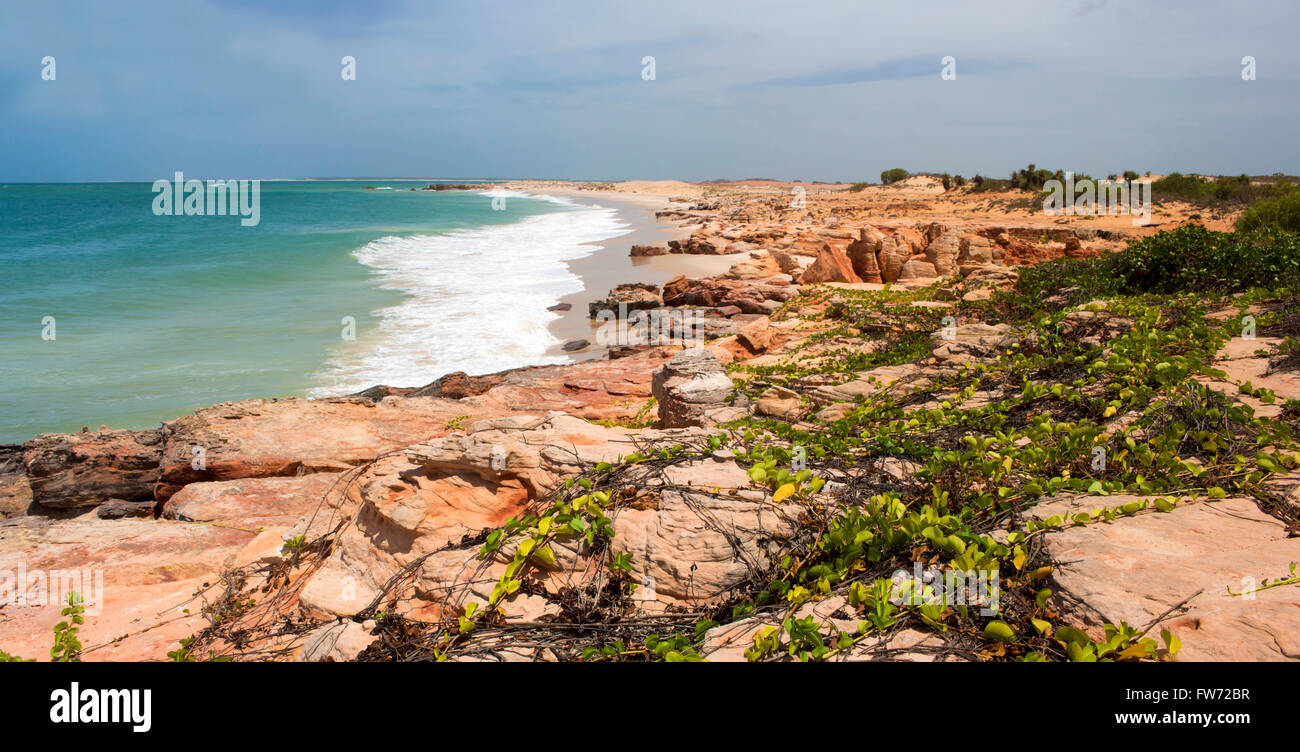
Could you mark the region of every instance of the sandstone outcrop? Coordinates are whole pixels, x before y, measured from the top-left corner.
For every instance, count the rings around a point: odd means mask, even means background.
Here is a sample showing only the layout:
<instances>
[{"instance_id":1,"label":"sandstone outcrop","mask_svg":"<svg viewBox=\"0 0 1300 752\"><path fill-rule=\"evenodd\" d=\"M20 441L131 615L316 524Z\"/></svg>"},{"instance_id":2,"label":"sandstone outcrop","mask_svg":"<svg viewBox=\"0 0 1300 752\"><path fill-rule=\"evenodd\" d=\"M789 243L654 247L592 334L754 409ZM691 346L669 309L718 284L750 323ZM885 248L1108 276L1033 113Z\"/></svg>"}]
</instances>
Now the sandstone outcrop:
<instances>
[{"instance_id":1,"label":"sandstone outcrop","mask_svg":"<svg viewBox=\"0 0 1300 752\"><path fill-rule=\"evenodd\" d=\"M660 296L658 286L645 283L630 283L617 286L606 298L590 302L588 306L590 317L594 318L603 311L609 311L620 317L625 316L629 311L654 309L663 306L664 302Z\"/></svg>"},{"instance_id":2,"label":"sandstone outcrop","mask_svg":"<svg viewBox=\"0 0 1300 752\"><path fill-rule=\"evenodd\" d=\"M883 247L885 235L874 227L866 226L860 229L859 239L847 247L846 251L852 264L853 271L861 281L871 283L879 283L883 281L880 262L878 257Z\"/></svg>"},{"instance_id":3,"label":"sandstone outcrop","mask_svg":"<svg viewBox=\"0 0 1300 752\"><path fill-rule=\"evenodd\" d=\"M161 517L189 522L213 523L246 528L269 526L289 527L299 518L315 510L340 480L342 473L322 472L294 477L247 478L225 481L191 483L169 498L162 507Z\"/></svg>"},{"instance_id":4,"label":"sandstone outcrop","mask_svg":"<svg viewBox=\"0 0 1300 752\"><path fill-rule=\"evenodd\" d=\"M1300 591L1296 587L1271 589L1235 596L1258 586L1263 579L1287 576L1291 562L1300 561L1300 539L1290 537L1286 525L1262 512L1251 499L1228 498L1209 502L1181 505L1168 513L1148 512L1102 524L1069 528L1051 533L1046 540L1051 558L1058 563L1052 576L1059 586L1062 609L1085 627L1125 621L1141 628L1187 599L1193 599L1163 625L1182 639L1181 661L1271 661L1300 659ZM1131 496L1067 497L1042 504L1031 511L1036 518L1073 513L1101 506L1112 507L1139 499Z\"/></svg>"},{"instance_id":5,"label":"sandstone outcrop","mask_svg":"<svg viewBox=\"0 0 1300 752\"><path fill-rule=\"evenodd\" d=\"M446 431L446 423L457 416L455 403L431 398L387 397L373 404L343 400L253 400L214 406L165 424L162 432L167 449L161 460L161 474L154 496L163 503L189 483L344 471L368 461L385 452L398 449Z\"/></svg>"},{"instance_id":6,"label":"sandstone outcrop","mask_svg":"<svg viewBox=\"0 0 1300 752\"><path fill-rule=\"evenodd\" d=\"M708 422L707 413L725 406L734 389L732 381L711 351L705 348L689 348L673 357L662 369L654 374L651 387L658 402L660 426L666 428L704 425Z\"/></svg>"},{"instance_id":7,"label":"sandstone outcrop","mask_svg":"<svg viewBox=\"0 0 1300 752\"><path fill-rule=\"evenodd\" d=\"M897 280L901 281L924 280L932 280L940 276L939 270L931 263L920 258L912 258L905 263L899 273Z\"/></svg>"},{"instance_id":8,"label":"sandstone outcrop","mask_svg":"<svg viewBox=\"0 0 1300 752\"><path fill-rule=\"evenodd\" d=\"M752 283L723 278L701 279L690 279L679 275L665 283L663 289L663 303L669 306L695 306L718 307L733 306L746 313L766 314L771 312L798 293L798 288L782 281L770 280L763 283Z\"/></svg>"},{"instance_id":9,"label":"sandstone outcrop","mask_svg":"<svg viewBox=\"0 0 1300 752\"><path fill-rule=\"evenodd\" d=\"M748 258L737 263L728 270L726 276L733 279L750 280L766 279L783 273L784 269L771 254L764 252L751 252Z\"/></svg>"},{"instance_id":10,"label":"sandstone outcrop","mask_svg":"<svg viewBox=\"0 0 1300 752\"><path fill-rule=\"evenodd\" d=\"M695 234L684 240L671 240L667 242L670 252L690 254L719 255L725 252L725 243L718 242L702 234Z\"/></svg>"},{"instance_id":11,"label":"sandstone outcrop","mask_svg":"<svg viewBox=\"0 0 1300 752\"><path fill-rule=\"evenodd\" d=\"M981 360L995 359L1000 355L1005 354L1019 339L1006 324L991 325L980 322L959 324L948 328L943 328L931 335L930 341L933 357L945 366L956 365Z\"/></svg>"},{"instance_id":12,"label":"sandstone outcrop","mask_svg":"<svg viewBox=\"0 0 1300 752\"><path fill-rule=\"evenodd\" d=\"M355 660L375 639L360 622L344 621L325 625L310 633L304 641L299 658L303 662L343 662Z\"/></svg>"},{"instance_id":13,"label":"sandstone outcrop","mask_svg":"<svg viewBox=\"0 0 1300 752\"><path fill-rule=\"evenodd\" d=\"M150 499L159 477L163 450L161 431L101 431L72 434L43 434L24 444L23 459L33 498L37 503L50 508L94 507L112 498L133 501Z\"/></svg>"},{"instance_id":14,"label":"sandstone outcrop","mask_svg":"<svg viewBox=\"0 0 1300 752\"><path fill-rule=\"evenodd\" d=\"M477 423L467 432L409 448L403 455L386 458L367 469L354 486L359 509L356 525L345 530L334 553L304 588L300 602L307 612L330 618L354 614L375 599L389 579L404 567L417 566L413 600L400 606L416 618L434 618L447 611L457 612L466 599L485 600L501 573L502 562L478 560L478 547L457 544L462 539L521 513L524 504L556 487L562 478L600 462L612 462L636 448L686 439L691 433L648 431L634 437L623 431L598 427L559 413L540 419L505 418ZM620 512L615 518L611 552L632 554L632 579L642 586L640 607L651 609L677 602L710 602L768 563L780 539L793 533L794 508L783 511L750 486L745 470L730 460L706 458L668 467L662 479L647 479L638 489L648 500ZM507 619L531 621L559 611L558 594L593 553L582 540L562 536L554 542L557 565L540 573L541 587L503 599Z\"/></svg>"},{"instance_id":15,"label":"sandstone outcrop","mask_svg":"<svg viewBox=\"0 0 1300 752\"><path fill-rule=\"evenodd\" d=\"M801 278L804 283L835 282L842 282L855 283L864 281L854 272L854 266L846 251L824 242L817 253L815 261L805 269Z\"/></svg>"},{"instance_id":16,"label":"sandstone outcrop","mask_svg":"<svg viewBox=\"0 0 1300 752\"><path fill-rule=\"evenodd\" d=\"M23 462L22 445L2 445L0 449L0 520L12 515L26 513L32 502L32 493Z\"/></svg>"}]
</instances>

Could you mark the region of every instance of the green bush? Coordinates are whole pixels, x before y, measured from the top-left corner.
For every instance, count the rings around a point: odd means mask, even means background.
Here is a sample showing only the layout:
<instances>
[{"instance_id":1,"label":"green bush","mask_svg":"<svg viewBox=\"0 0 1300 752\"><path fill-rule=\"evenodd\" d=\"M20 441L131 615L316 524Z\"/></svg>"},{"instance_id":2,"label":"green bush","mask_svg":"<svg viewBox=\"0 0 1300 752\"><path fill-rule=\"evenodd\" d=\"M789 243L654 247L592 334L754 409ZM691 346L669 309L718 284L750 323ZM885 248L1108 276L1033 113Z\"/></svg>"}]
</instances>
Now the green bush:
<instances>
[{"instance_id":1,"label":"green bush","mask_svg":"<svg viewBox=\"0 0 1300 752\"><path fill-rule=\"evenodd\" d=\"M1079 304L1093 299L1146 293L1169 294L1192 292L1236 293L1253 288L1282 288L1300 284L1300 234L1268 229L1253 234L1212 232L1199 225L1189 225L1134 241L1123 251L1082 260L1061 260L1039 264L1023 270L1016 289L1027 300L1038 301L1067 289L1074 288L1067 296L1069 304Z\"/></svg>"},{"instance_id":2,"label":"green bush","mask_svg":"<svg viewBox=\"0 0 1300 752\"><path fill-rule=\"evenodd\" d=\"M1055 180L1065 183L1065 171L1057 170L1037 169L1034 164L1029 164L1026 168L1012 173L1009 182L1011 187L1023 190L1038 192L1042 191L1049 180ZM1073 178L1076 184L1084 180L1093 180L1085 173L1076 173Z\"/></svg>"},{"instance_id":3,"label":"green bush","mask_svg":"<svg viewBox=\"0 0 1300 752\"><path fill-rule=\"evenodd\" d=\"M1300 232L1300 190L1293 189L1281 195L1259 200L1246 209L1236 222L1236 229L1240 232L1252 232L1270 229L1291 232Z\"/></svg>"},{"instance_id":4,"label":"green bush","mask_svg":"<svg viewBox=\"0 0 1300 752\"><path fill-rule=\"evenodd\" d=\"M882 183L888 185L903 180L910 176L909 172L901 168L894 168L882 172L880 176Z\"/></svg>"},{"instance_id":5,"label":"green bush","mask_svg":"<svg viewBox=\"0 0 1300 752\"><path fill-rule=\"evenodd\" d=\"M1012 172L1007 180L1003 180L977 175L971 180L972 185L971 192L998 192L1010 190L1021 190L1040 193L1049 180L1056 180L1065 183L1065 170L1056 170L1040 169L1031 163L1025 168ZM1093 180L1088 174L1076 173L1073 179L1077 183L1083 180Z\"/></svg>"},{"instance_id":6,"label":"green bush","mask_svg":"<svg viewBox=\"0 0 1300 752\"><path fill-rule=\"evenodd\" d=\"M1190 200L1202 200L1208 196L1209 181L1201 177L1174 172L1152 183L1152 192L1162 197L1179 198Z\"/></svg>"},{"instance_id":7,"label":"green bush","mask_svg":"<svg viewBox=\"0 0 1300 752\"><path fill-rule=\"evenodd\" d=\"M1152 196L1156 201L1176 199L1199 204L1231 203L1236 204L1248 203L1266 198L1284 196L1294 191L1294 186L1286 180L1275 180L1270 183L1256 183L1247 175L1243 174L1235 177L1219 176L1212 180L1194 175L1184 175L1176 172L1152 182Z\"/></svg>"}]
</instances>

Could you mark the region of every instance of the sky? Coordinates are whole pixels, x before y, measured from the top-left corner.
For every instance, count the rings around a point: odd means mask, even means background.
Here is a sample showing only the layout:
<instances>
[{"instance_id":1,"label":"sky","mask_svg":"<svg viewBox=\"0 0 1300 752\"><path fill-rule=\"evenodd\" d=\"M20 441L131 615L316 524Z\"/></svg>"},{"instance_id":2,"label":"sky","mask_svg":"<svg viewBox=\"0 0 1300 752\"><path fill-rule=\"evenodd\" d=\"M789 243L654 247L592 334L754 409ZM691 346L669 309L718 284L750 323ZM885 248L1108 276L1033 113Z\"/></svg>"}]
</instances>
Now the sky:
<instances>
[{"instance_id":1,"label":"sky","mask_svg":"<svg viewBox=\"0 0 1300 752\"><path fill-rule=\"evenodd\" d=\"M1290 0L1051 0L929 0L922 2L718 0L485 0L446 2L387 0L170 0L166 2L43 2L0 7L0 181L156 180L180 171L193 178L412 177L464 178L877 180L885 168L1001 177L1026 164L1100 175L1128 170L1240 174L1300 173L1300 4ZM355 58L355 80L343 80L343 57ZM1245 56L1255 59L1255 80L1242 80ZM955 59L955 78L942 78L945 57ZM647 81L645 58L654 58L654 77ZM42 75L54 57L54 80Z\"/></svg>"}]
</instances>

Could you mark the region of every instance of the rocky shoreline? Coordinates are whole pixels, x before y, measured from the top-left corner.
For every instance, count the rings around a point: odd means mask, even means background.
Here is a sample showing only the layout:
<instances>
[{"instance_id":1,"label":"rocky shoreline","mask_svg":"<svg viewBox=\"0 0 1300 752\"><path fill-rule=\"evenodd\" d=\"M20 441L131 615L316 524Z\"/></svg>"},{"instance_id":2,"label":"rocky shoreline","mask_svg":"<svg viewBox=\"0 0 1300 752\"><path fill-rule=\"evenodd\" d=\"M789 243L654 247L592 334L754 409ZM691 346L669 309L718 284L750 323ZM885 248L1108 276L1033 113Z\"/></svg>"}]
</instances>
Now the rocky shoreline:
<instances>
[{"instance_id":1,"label":"rocky shoreline","mask_svg":"<svg viewBox=\"0 0 1300 752\"><path fill-rule=\"evenodd\" d=\"M511 643L507 626L575 622L609 582L636 584L617 601L624 620L698 618L780 560L787 545L806 536L809 518L856 480L847 472L831 472L824 491L788 497L754 480L754 458L710 443L722 428L741 418L773 422L783 431L829 432L867 400L915 391L909 410L956 402L957 378L1024 344L1012 326L972 319L970 313L1016 283L1018 266L1059 258L1084 259L1124 248L1122 229L889 216L865 202L855 211L842 192L809 193L806 207L790 208L767 192L740 189L692 198L689 208L660 210L661 219L694 228L684 237L630 248L631 256L731 255L737 260L724 275L621 284L583 308L590 319L618 309L690 315L692 339L672 344L618 342L603 359L478 375L449 373L421 388L375 387L345 398L248 400L214 405L150 430L45 434L0 451L0 571L104 570L103 608L83 629L87 660L160 660L182 640L201 634L221 654L321 660L405 658L385 632L386 615L434 625L459 616L469 601L493 604L492 624L460 657L467 660L563 660L573 656L562 642ZM1068 527L1034 550L1037 562L1056 561L1054 614L1099 634L1102 622L1148 622L1207 582L1236 584L1241 577L1282 574L1300 556L1289 526L1247 498L1236 496L1108 525ZM607 491L612 536L600 548L579 534L553 541L522 587L501 597L494 588L510 579L511 556L479 558L489 531L536 511L574 476L660 451L664 464L630 466ZM1246 603L1217 591L1178 616L1186 658L1212 660L1272 660L1300 657L1300 603L1283 588ZM886 349L912 326L896 309L952 329L929 338L922 355L900 363L855 368L842 378L813 374L789 382L764 381L767 368ZM856 659L986 659L981 647L912 624L845 652ZM1267 358L1230 343L1216 357L1234 400L1238 375L1285 398L1300 398L1296 374L1269 372ZM0 609L0 647L13 654L42 655L57 607ZM698 650L705 659L738 661L772 616L757 613L709 628ZM213 624L234 598L251 591L281 625L234 640ZM1124 316L1086 307L1068 315L1064 338L1104 345L1133 327ZM890 307L856 322L853 337L838 333L830 321L845 303L875 295L887 297ZM1026 510L1027 519L1045 520L1101 505L1094 494L1064 493ZM880 489L904 488L924 463L885 457L869 467ZM574 577L610 551L629 555L625 574L574 590ZM797 615L847 628L847 594L807 601ZM976 406L1011 399L1011 390L972 390L960 398ZM1300 504L1300 477L1276 481L1279 497ZM1116 493L1103 501L1107 507L1146 497Z\"/></svg>"}]
</instances>

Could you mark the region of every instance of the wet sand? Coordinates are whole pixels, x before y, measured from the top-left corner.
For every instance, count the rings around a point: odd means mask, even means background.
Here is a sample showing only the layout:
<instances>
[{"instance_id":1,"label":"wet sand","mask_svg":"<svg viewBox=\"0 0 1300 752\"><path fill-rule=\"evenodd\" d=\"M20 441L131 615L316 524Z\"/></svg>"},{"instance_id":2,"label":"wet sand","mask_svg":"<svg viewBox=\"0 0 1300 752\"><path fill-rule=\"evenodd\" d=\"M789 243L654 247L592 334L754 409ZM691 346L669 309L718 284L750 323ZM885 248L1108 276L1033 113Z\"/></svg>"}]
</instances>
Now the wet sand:
<instances>
[{"instance_id":1,"label":"wet sand","mask_svg":"<svg viewBox=\"0 0 1300 752\"><path fill-rule=\"evenodd\" d=\"M567 262L571 272L583 281L584 290L563 297L558 302L572 304L572 310L559 312L559 318L549 325L550 332L561 341L547 355L566 355L574 362L606 357L606 349L596 344L597 323L589 318L588 303L606 297L613 288L622 283L641 282L660 285L676 276L701 277L721 274L745 257L745 253L714 256L677 254L633 258L628 255L632 245L651 245L688 237L692 228L657 220L654 212L670 208L669 196L562 189L549 186L543 189L530 189L533 194L547 194L571 200L581 204L616 209L621 222L632 229L627 234L597 242L601 248L589 256ZM591 344L586 350L565 354L562 343L580 339L588 340Z\"/></svg>"}]
</instances>

